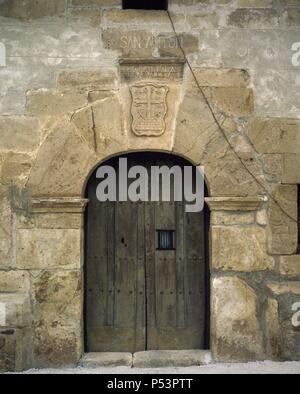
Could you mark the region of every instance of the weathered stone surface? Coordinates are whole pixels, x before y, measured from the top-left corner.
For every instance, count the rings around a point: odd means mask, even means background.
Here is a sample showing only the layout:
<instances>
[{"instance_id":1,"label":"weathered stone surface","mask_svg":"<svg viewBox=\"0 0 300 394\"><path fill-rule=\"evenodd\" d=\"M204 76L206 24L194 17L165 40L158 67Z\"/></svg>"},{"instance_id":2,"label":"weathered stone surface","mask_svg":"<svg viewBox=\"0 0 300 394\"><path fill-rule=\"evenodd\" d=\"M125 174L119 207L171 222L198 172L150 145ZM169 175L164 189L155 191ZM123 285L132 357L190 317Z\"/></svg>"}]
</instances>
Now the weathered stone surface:
<instances>
[{"instance_id":1,"label":"weathered stone surface","mask_svg":"<svg viewBox=\"0 0 300 394\"><path fill-rule=\"evenodd\" d=\"M266 335L267 339L266 346L266 352L268 356L268 359L278 359L280 348L280 331L278 311L278 303L275 299L269 298L267 302L266 317L266 326L267 330Z\"/></svg>"},{"instance_id":2,"label":"weathered stone surface","mask_svg":"<svg viewBox=\"0 0 300 394\"><path fill-rule=\"evenodd\" d=\"M63 213L41 213L33 214L29 216L24 216L20 214L16 216L16 224L17 228L22 229L32 229L36 228L55 229L81 229L83 225L82 214L70 213L67 214Z\"/></svg>"},{"instance_id":3,"label":"weathered stone surface","mask_svg":"<svg viewBox=\"0 0 300 394\"><path fill-rule=\"evenodd\" d=\"M5 152L9 151L20 152L30 152L35 150L39 146L40 138L40 126L39 122L36 118L19 116L0 116L0 151Z\"/></svg>"},{"instance_id":4,"label":"weathered stone surface","mask_svg":"<svg viewBox=\"0 0 300 394\"><path fill-rule=\"evenodd\" d=\"M218 88L212 88L211 91L212 100L219 109L219 110L224 112L230 115L240 117L250 115L254 110L254 97L253 90L248 88L224 87Z\"/></svg>"},{"instance_id":5,"label":"weathered stone surface","mask_svg":"<svg viewBox=\"0 0 300 394\"><path fill-rule=\"evenodd\" d=\"M229 16L228 21L229 25L238 27L243 28L254 28L252 29L260 28L275 27L279 25L279 16L277 11L273 9L266 9L260 8L254 9L240 8L235 11Z\"/></svg>"},{"instance_id":6,"label":"weathered stone surface","mask_svg":"<svg viewBox=\"0 0 300 394\"><path fill-rule=\"evenodd\" d=\"M44 366L72 364L79 360L82 350L82 330L81 319L82 303L81 298L82 280L80 271L41 271L34 276L32 283L32 291L35 302L34 319L33 329L35 365L40 367Z\"/></svg>"},{"instance_id":7,"label":"weathered stone surface","mask_svg":"<svg viewBox=\"0 0 300 394\"><path fill-rule=\"evenodd\" d=\"M81 230L71 229L45 229L38 228L34 229L20 229L17 233L17 267L20 269L30 269L55 268L69 268L67 269L79 268L81 264Z\"/></svg>"},{"instance_id":8,"label":"weathered stone surface","mask_svg":"<svg viewBox=\"0 0 300 394\"><path fill-rule=\"evenodd\" d=\"M300 121L296 119L291 119L271 118L267 119L255 118L249 124L247 134L257 150L261 153L300 153Z\"/></svg>"},{"instance_id":9,"label":"weathered stone surface","mask_svg":"<svg viewBox=\"0 0 300 394\"><path fill-rule=\"evenodd\" d=\"M172 33L162 33L158 35L157 39L154 40L155 44L155 49L157 48L160 56L165 57L178 57L178 58L182 57L182 51L180 48L180 46L184 48L185 53L188 54L197 53L199 50L199 41L198 34L180 33L176 36Z\"/></svg>"},{"instance_id":10,"label":"weathered stone surface","mask_svg":"<svg viewBox=\"0 0 300 394\"><path fill-rule=\"evenodd\" d=\"M72 120L83 138L84 138L90 148L96 151L103 156L126 150L127 146L127 136L125 135L122 123L122 111L120 103L116 96L111 96L99 101L88 107L75 113Z\"/></svg>"},{"instance_id":11,"label":"weathered stone surface","mask_svg":"<svg viewBox=\"0 0 300 394\"><path fill-rule=\"evenodd\" d=\"M37 0L33 1L27 0L13 0L15 1L7 0L3 0L0 4L0 15L8 17L32 19L40 18L46 16L50 16L63 14L65 10L66 5L65 0Z\"/></svg>"},{"instance_id":12,"label":"weathered stone surface","mask_svg":"<svg viewBox=\"0 0 300 394\"><path fill-rule=\"evenodd\" d=\"M72 0L72 6L80 6L80 7L84 6L88 7L93 6L99 6L103 7L112 6L120 6L121 4L121 0L84 0L84 4L82 0Z\"/></svg>"},{"instance_id":13,"label":"weathered stone surface","mask_svg":"<svg viewBox=\"0 0 300 394\"><path fill-rule=\"evenodd\" d=\"M244 88L249 85L250 79L248 72L244 70L223 68L193 68L194 73L198 82L200 86L205 87L233 87ZM194 77L189 72L187 84L194 85Z\"/></svg>"},{"instance_id":14,"label":"weathered stone surface","mask_svg":"<svg viewBox=\"0 0 300 394\"><path fill-rule=\"evenodd\" d=\"M239 8L264 8L271 7L273 3L273 0L237 0L238 9Z\"/></svg>"},{"instance_id":15,"label":"weathered stone surface","mask_svg":"<svg viewBox=\"0 0 300 394\"><path fill-rule=\"evenodd\" d=\"M5 293L0 293L0 307L1 311L0 318L0 327L8 327L21 328L29 326L31 323L31 308L29 296L25 294Z\"/></svg>"},{"instance_id":16,"label":"weathered stone surface","mask_svg":"<svg viewBox=\"0 0 300 394\"><path fill-rule=\"evenodd\" d=\"M282 16L284 21L287 26L292 27L299 27L300 25L300 9L298 8L289 8L284 11Z\"/></svg>"},{"instance_id":17,"label":"weathered stone surface","mask_svg":"<svg viewBox=\"0 0 300 394\"><path fill-rule=\"evenodd\" d=\"M211 213L211 224L214 225L237 225L250 224L254 223L254 214L252 213L227 213L220 211L214 211L212 212Z\"/></svg>"},{"instance_id":18,"label":"weathered stone surface","mask_svg":"<svg viewBox=\"0 0 300 394\"><path fill-rule=\"evenodd\" d=\"M98 28L100 27L101 17L101 11L100 9L90 8L85 8L79 7L77 8L73 7L69 7L66 12L66 17L67 23L72 24L84 24L85 26L89 26L94 28Z\"/></svg>"},{"instance_id":19,"label":"weathered stone surface","mask_svg":"<svg viewBox=\"0 0 300 394\"><path fill-rule=\"evenodd\" d=\"M217 226L212 228L212 264L214 268L224 270L246 272L261 271L274 268L274 261L272 257L267 255L266 248L266 240L265 231L261 228L255 226L251 227L219 227Z\"/></svg>"},{"instance_id":20,"label":"weathered stone surface","mask_svg":"<svg viewBox=\"0 0 300 394\"><path fill-rule=\"evenodd\" d=\"M256 215L256 222L261 226L266 226L268 222L268 218L267 211L264 209L262 209L258 211Z\"/></svg>"},{"instance_id":21,"label":"weathered stone surface","mask_svg":"<svg viewBox=\"0 0 300 394\"><path fill-rule=\"evenodd\" d=\"M12 238L12 214L10 204L8 198L8 193L7 189L0 185L0 210L1 214L0 227L0 269L4 269L10 267L12 264L11 258Z\"/></svg>"},{"instance_id":22,"label":"weathered stone surface","mask_svg":"<svg viewBox=\"0 0 300 394\"><path fill-rule=\"evenodd\" d=\"M150 351L140 352L134 353L133 358L133 366L136 368L152 368L175 367L185 367L199 365L204 365L209 364L212 360L210 351L200 350L189 350L167 351L162 351Z\"/></svg>"},{"instance_id":23,"label":"weathered stone surface","mask_svg":"<svg viewBox=\"0 0 300 394\"><path fill-rule=\"evenodd\" d=\"M116 70L112 68L104 68L100 70L82 71L65 71L59 74L57 84L57 89L62 92L71 92L85 93L90 91L101 90L109 90L116 89L118 83Z\"/></svg>"},{"instance_id":24,"label":"weathered stone surface","mask_svg":"<svg viewBox=\"0 0 300 394\"><path fill-rule=\"evenodd\" d=\"M75 126L72 125L68 119L63 118L58 120L54 124L48 136L39 151L35 163L31 172L27 186L32 189L32 196L61 196L65 197L72 196L81 196L86 178L99 160L88 147L85 141L76 134Z\"/></svg>"},{"instance_id":25,"label":"weathered stone surface","mask_svg":"<svg viewBox=\"0 0 300 394\"><path fill-rule=\"evenodd\" d=\"M21 371L28 368L32 366L32 355L31 334L30 329L27 328L23 329L0 329L0 371L4 372L9 371Z\"/></svg>"},{"instance_id":26,"label":"weathered stone surface","mask_svg":"<svg viewBox=\"0 0 300 394\"><path fill-rule=\"evenodd\" d=\"M28 293L30 286L30 281L29 274L27 271L17 270L13 270L9 271L0 271L0 292L3 293L20 293L24 294Z\"/></svg>"},{"instance_id":27,"label":"weathered stone surface","mask_svg":"<svg viewBox=\"0 0 300 394\"><path fill-rule=\"evenodd\" d=\"M28 92L27 97L26 112L31 115L36 116L52 116L63 115L69 112L72 112L80 108L84 107L87 103L87 95L74 92L70 93L63 93L52 90L40 90Z\"/></svg>"},{"instance_id":28,"label":"weathered stone surface","mask_svg":"<svg viewBox=\"0 0 300 394\"><path fill-rule=\"evenodd\" d=\"M283 159L282 182L288 184L299 184L300 182L300 155L298 154L285 154L284 156L283 154Z\"/></svg>"},{"instance_id":29,"label":"weathered stone surface","mask_svg":"<svg viewBox=\"0 0 300 394\"><path fill-rule=\"evenodd\" d=\"M34 366L38 368L43 368L56 366L71 365L77 364L82 354L82 348L81 333L73 330L74 329L68 327L60 328L48 327L48 322L46 321L44 325L39 322L35 328L34 326L33 334Z\"/></svg>"},{"instance_id":30,"label":"weathered stone surface","mask_svg":"<svg viewBox=\"0 0 300 394\"><path fill-rule=\"evenodd\" d=\"M108 28L102 31L102 36L103 44L106 49L121 51L122 55L126 57L150 57L157 52L162 56L173 56L182 57L182 53L180 49L180 45L178 41L183 45L187 54L197 52L199 48L198 36L190 34L178 34L178 40L177 38L172 31L161 33L157 35L152 33L148 30L130 30L125 32L118 28Z\"/></svg>"},{"instance_id":31,"label":"weathered stone surface","mask_svg":"<svg viewBox=\"0 0 300 394\"><path fill-rule=\"evenodd\" d=\"M262 336L257 317L257 298L255 292L243 281L236 277L222 277L218 278L214 278L212 284L212 306L213 310L212 331L212 349L214 361L229 361L255 360L263 358L262 340Z\"/></svg>"},{"instance_id":32,"label":"weathered stone surface","mask_svg":"<svg viewBox=\"0 0 300 394\"><path fill-rule=\"evenodd\" d=\"M169 19L167 15L164 11L156 10L149 12L149 10L145 10L129 9L125 10L115 9L110 9L104 11L103 15L107 24L125 24L127 28L128 26L149 24L153 26L153 24L158 25L165 24L169 25Z\"/></svg>"},{"instance_id":33,"label":"weathered stone surface","mask_svg":"<svg viewBox=\"0 0 300 394\"><path fill-rule=\"evenodd\" d=\"M13 183L16 184L21 184L26 182L27 177L31 168L32 163L32 159L29 155L25 154L21 154L11 153L12 154L3 155L3 160L2 167L0 173L0 182L4 185L9 185Z\"/></svg>"},{"instance_id":34,"label":"weathered stone surface","mask_svg":"<svg viewBox=\"0 0 300 394\"><path fill-rule=\"evenodd\" d=\"M298 281L298 289L296 286L296 282L290 285L288 291L281 291L278 299L279 321L281 334L280 353L280 358L284 360L299 360L300 356L300 333L299 326L297 326L299 319L297 312L300 308L294 309L293 306L299 302L300 288Z\"/></svg>"},{"instance_id":35,"label":"weathered stone surface","mask_svg":"<svg viewBox=\"0 0 300 394\"><path fill-rule=\"evenodd\" d=\"M300 281L294 281L292 282L269 282L268 285L269 288L274 294L279 295L290 293L300 295Z\"/></svg>"},{"instance_id":36,"label":"weathered stone surface","mask_svg":"<svg viewBox=\"0 0 300 394\"><path fill-rule=\"evenodd\" d=\"M86 368L112 367L127 366L132 368L133 362L133 357L132 353L124 353L112 352L108 353L102 352L100 353L88 353L84 354L80 361L80 366Z\"/></svg>"},{"instance_id":37,"label":"weathered stone surface","mask_svg":"<svg viewBox=\"0 0 300 394\"><path fill-rule=\"evenodd\" d=\"M155 47L154 36L150 34L146 31L141 30L133 31L126 31L126 33L118 28L108 28L102 32L102 37L104 48L112 50L121 51L123 56L144 57L152 56L152 53Z\"/></svg>"},{"instance_id":38,"label":"weathered stone surface","mask_svg":"<svg viewBox=\"0 0 300 394\"><path fill-rule=\"evenodd\" d=\"M179 152L193 160L194 162L199 163L207 145L215 135L217 131L217 127L213 118L205 102L200 94L196 95L192 91L191 93L187 92L180 106L176 124L175 139L173 148L175 153ZM201 113L201 116L197 117L192 115L196 113ZM219 115L220 121L222 121L222 119Z\"/></svg>"},{"instance_id":39,"label":"weathered stone surface","mask_svg":"<svg viewBox=\"0 0 300 394\"><path fill-rule=\"evenodd\" d=\"M211 139L205 150L201 163L204 167L210 194L216 196L240 196L254 196L266 194L264 190L261 186L264 182L264 176L260 165L258 161L250 160L246 160L243 165L231 148L229 147L227 142L223 136L220 134ZM251 172L252 177L246 169L246 168Z\"/></svg>"},{"instance_id":40,"label":"weathered stone surface","mask_svg":"<svg viewBox=\"0 0 300 394\"><path fill-rule=\"evenodd\" d=\"M283 158L281 154L264 154L263 156L263 160L264 166L263 168L266 175L266 179L271 182L279 182L282 180L283 170Z\"/></svg>"},{"instance_id":41,"label":"weathered stone surface","mask_svg":"<svg viewBox=\"0 0 300 394\"><path fill-rule=\"evenodd\" d=\"M298 276L300 277L300 255L293 255L291 256L281 256L280 260L280 264L279 268L282 275L289 276L293 277Z\"/></svg>"},{"instance_id":42,"label":"weathered stone surface","mask_svg":"<svg viewBox=\"0 0 300 394\"><path fill-rule=\"evenodd\" d=\"M35 301L39 303L47 302L52 303L65 303L66 305L72 302L74 298L79 296L82 288L81 277L80 271L73 270L67 271L44 271L38 272L32 283L33 289L33 293Z\"/></svg>"},{"instance_id":43,"label":"weathered stone surface","mask_svg":"<svg viewBox=\"0 0 300 394\"><path fill-rule=\"evenodd\" d=\"M273 185L272 192L273 199L269 199L269 223L267 232L268 234L268 250L270 254L295 254L297 247L297 187L292 185Z\"/></svg>"}]
</instances>

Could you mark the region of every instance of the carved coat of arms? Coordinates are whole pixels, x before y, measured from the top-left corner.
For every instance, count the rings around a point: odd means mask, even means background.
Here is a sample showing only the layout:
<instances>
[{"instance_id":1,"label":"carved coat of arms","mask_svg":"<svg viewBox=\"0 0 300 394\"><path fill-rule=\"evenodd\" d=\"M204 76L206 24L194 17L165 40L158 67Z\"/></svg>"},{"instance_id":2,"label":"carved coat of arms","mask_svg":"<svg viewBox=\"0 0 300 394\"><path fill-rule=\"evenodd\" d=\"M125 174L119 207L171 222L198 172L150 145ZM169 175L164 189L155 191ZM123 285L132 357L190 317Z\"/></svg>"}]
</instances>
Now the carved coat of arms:
<instances>
[{"instance_id":1,"label":"carved coat of arms","mask_svg":"<svg viewBox=\"0 0 300 394\"><path fill-rule=\"evenodd\" d=\"M132 101L131 112L133 120L132 123L132 131L138 136L159 136L163 134L166 128L165 118L167 111L167 104L166 100L169 89L165 86L160 86L148 83L150 84L138 85L132 86L131 89Z\"/></svg>"}]
</instances>

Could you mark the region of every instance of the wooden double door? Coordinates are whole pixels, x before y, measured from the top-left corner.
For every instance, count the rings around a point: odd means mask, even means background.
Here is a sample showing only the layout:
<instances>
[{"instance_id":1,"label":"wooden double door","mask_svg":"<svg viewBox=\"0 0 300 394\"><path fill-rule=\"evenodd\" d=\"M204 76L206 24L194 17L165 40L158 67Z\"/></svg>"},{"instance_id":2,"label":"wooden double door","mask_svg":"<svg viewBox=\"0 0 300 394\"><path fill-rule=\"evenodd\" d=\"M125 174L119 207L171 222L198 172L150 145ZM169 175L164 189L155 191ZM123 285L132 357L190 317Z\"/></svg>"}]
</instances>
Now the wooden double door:
<instances>
[{"instance_id":1,"label":"wooden double door","mask_svg":"<svg viewBox=\"0 0 300 394\"><path fill-rule=\"evenodd\" d=\"M87 196L90 201L86 212L85 255L85 330L86 352L134 352L144 350L204 349L207 310L205 259L205 232L204 213L185 213L185 202L133 202L129 201L99 202L96 197L96 189L99 182L94 172L87 186ZM167 155L144 153L124 156L128 159L128 168L134 165L144 165L150 173L151 165L183 166L189 164L184 160ZM118 157L105 163L115 168L118 174Z\"/></svg>"}]
</instances>

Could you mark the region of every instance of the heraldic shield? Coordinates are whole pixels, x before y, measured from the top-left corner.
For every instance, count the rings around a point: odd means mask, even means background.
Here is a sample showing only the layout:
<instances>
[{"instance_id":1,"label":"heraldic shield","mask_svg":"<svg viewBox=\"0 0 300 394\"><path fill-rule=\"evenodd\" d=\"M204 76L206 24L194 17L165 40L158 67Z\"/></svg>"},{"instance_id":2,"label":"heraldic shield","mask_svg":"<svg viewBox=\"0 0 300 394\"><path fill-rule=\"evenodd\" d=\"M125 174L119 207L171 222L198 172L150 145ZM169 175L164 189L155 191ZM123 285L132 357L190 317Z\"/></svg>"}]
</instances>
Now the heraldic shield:
<instances>
[{"instance_id":1,"label":"heraldic shield","mask_svg":"<svg viewBox=\"0 0 300 394\"><path fill-rule=\"evenodd\" d=\"M152 84L145 84L143 85L136 85L131 87L132 103L131 109L132 119L133 117L132 128L133 132L138 136L159 136L163 134L166 128L165 118L167 111L167 104L166 100L169 89L165 86L160 86Z\"/></svg>"}]
</instances>

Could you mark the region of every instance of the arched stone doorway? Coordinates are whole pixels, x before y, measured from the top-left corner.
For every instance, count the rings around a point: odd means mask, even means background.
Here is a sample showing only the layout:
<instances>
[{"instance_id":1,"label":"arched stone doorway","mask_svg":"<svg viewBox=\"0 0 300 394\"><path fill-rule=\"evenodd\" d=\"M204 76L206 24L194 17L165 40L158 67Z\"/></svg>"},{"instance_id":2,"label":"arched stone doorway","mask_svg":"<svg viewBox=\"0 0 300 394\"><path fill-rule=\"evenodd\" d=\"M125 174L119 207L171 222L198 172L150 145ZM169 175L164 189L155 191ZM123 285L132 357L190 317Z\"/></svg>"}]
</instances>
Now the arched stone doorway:
<instances>
[{"instance_id":1,"label":"arched stone doorway","mask_svg":"<svg viewBox=\"0 0 300 394\"><path fill-rule=\"evenodd\" d=\"M206 349L209 344L209 276L207 234L208 216L206 211L191 213L185 211L185 202L175 202L173 192L170 202L161 201L135 202L129 201L99 202L96 196L97 187L100 181L96 176L96 169L87 183L86 197L89 201L85 215L85 351L90 352L133 352L147 350ZM143 166L149 175L151 166L162 166L183 168L192 164L178 156L156 152L136 152L112 158L103 164L113 167L118 175L119 157L127 159L128 170L133 166ZM171 191L174 186L173 177L171 183ZM197 181L194 173L193 182ZM149 177L149 192L151 188Z\"/></svg>"}]
</instances>

